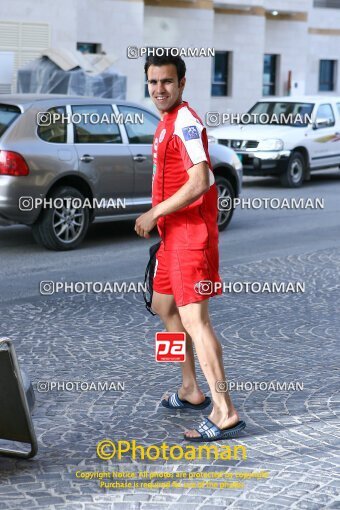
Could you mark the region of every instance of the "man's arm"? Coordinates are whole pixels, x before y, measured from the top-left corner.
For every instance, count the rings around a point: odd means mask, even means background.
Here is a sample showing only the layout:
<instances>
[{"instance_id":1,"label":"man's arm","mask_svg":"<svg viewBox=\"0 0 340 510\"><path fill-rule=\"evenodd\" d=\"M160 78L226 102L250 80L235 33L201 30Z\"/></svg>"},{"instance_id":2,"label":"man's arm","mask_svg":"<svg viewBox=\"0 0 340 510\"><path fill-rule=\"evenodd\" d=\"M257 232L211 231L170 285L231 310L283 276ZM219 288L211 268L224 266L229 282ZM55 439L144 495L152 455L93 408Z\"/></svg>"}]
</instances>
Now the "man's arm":
<instances>
[{"instance_id":1,"label":"man's arm","mask_svg":"<svg viewBox=\"0 0 340 510\"><path fill-rule=\"evenodd\" d=\"M165 216L185 207L195 201L207 191L210 189L209 176L209 168L206 161L202 161L187 170L189 178L187 182L173 195L157 205L136 219L135 230L141 237L150 238L149 233L154 227L160 217Z\"/></svg>"},{"instance_id":2,"label":"man's arm","mask_svg":"<svg viewBox=\"0 0 340 510\"><path fill-rule=\"evenodd\" d=\"M209 169L206 162L201 162L191 167L188 171L189 179L176 193L153 208L156 220L163 216L165 216L191 204L195 201L209 189Z\"/></svg>"}]
</instances>

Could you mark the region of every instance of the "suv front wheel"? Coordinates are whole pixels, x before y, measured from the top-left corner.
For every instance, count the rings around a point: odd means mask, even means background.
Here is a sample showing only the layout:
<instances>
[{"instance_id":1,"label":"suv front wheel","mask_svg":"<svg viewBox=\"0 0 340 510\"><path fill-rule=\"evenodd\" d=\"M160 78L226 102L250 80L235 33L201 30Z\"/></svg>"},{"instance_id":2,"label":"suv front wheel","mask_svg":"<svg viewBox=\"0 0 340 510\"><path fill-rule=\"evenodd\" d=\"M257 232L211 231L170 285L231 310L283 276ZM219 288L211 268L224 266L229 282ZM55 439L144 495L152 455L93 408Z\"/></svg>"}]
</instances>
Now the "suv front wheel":
<instances>
[{"instance_id":1,"label":"suv front wheel","mask_svg":"<svg viewBox=\"0 0 340 510\"><path fill-rule=\"evenodd\" d=\"M51 206L41 212L38 220L32 227L33 235L37 243L51 250L70 250L76 248L83 240L87 232L89 225L89 208L82 206L85 198L82 193L75 188L68 186L63 186L56 189L48 198L51 202Z\"/></svg>"},{"instance_id":2,"label":"suv front wheel","mask_svg":"<svg viewBox=\"0 0 340 510\"><path fill-rule=\"evenodd\" d=\"M284 187L295 188L300 187L303 183L305 175L306 169L306 164L305 159L300 152L294 151L291 155L288 161L285 166L284 170L280 177L281 183Z\"/></svg>"}]
</instances>

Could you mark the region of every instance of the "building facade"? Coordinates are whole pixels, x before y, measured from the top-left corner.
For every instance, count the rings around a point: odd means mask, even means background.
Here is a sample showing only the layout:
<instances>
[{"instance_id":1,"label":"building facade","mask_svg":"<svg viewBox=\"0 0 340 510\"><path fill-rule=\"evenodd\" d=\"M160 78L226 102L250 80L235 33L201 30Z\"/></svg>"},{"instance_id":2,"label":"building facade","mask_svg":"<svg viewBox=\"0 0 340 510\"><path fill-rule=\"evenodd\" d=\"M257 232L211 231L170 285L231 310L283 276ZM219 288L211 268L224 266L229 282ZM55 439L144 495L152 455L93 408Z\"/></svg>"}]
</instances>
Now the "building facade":
<instances>
[{"instance_id":1,"label":"building facade","mask_svg":"<svg viewBox=\"0 0 340 510\"><path fill-rule=\"evenodd\" d=\"M257 100L265 96L296 94L328 94L340 95L340 0L122 0L36 0L32 2L25 0L0 0L0 93L15 92L16 69L40 55L49 47L72 51L105 52L114 56L117 69L127 76L127 99L150 106L151 102L146 93L143 66L145 57L127 58L128 47L147 48L169 47L214 49L215 56L187 57L187 83L185 97L202 116L207 111L245 111Z\"/></svg>"}]
</instances>

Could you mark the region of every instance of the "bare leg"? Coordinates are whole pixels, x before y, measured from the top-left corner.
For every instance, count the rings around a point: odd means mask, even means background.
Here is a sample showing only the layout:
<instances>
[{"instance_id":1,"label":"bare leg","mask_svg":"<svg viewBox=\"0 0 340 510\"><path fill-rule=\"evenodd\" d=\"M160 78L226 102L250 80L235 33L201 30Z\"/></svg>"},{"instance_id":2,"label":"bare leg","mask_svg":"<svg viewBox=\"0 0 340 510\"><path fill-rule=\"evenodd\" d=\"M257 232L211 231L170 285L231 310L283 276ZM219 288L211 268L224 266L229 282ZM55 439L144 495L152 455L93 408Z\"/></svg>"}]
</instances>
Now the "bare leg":
<instances>
[{"instance_id":1,"label":"bare leg","mask_svg":"<svg viewBox=\"0 0 340 510\"><path fill-rule=\"evenodd\" d=\"M196 377L194 356L192 340L190 336L184 328L174 299L173 295L161 294L154 291L152 305L152 309L159 315L163 322L167 331L178 332L186 332L186 361L180 364L182 372L182 385L178 392L179 398L183 400L186 400L193 404L200 404L206 399L203 393L199 388Z\"/></svg>"},{"instance_id":2,"label":"bare leg","mask_svg":"<svg viewBox=\"0 0 340 510\"><path fill-rule=\"evenodd\" d=\"M239 417L228 392L220 392L216 391L216 382L226 380L223 364L221 345L217 338L211 325L208 310L208 299L201 302L189 304L178 308L182 323L185 328L191 336L194 343L197 355L203 372L208 382L213 400L213 409L208 418L220 428L228 428L238 423ZM194 430L186 431L186 435L191 436L199 436L198 432Z\"/></svg>"}]
</instances>

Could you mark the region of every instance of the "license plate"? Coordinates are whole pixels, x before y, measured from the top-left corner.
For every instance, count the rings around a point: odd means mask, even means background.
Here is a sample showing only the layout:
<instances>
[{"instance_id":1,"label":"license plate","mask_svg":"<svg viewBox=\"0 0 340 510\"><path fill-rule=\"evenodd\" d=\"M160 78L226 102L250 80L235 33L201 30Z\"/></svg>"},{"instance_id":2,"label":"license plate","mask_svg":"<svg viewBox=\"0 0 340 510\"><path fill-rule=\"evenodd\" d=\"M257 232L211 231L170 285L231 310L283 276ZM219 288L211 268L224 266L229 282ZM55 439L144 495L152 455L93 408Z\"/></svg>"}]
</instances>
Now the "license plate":
<instances>
[{"instance_id":1,"label":"license plate","mask_svg":"<svg viewBox=\"0 0 340 510\"><path fill-rule=\"evenodd\" d=\"M242 162L243 156L243 154L241 154L237 153L238 159L239 157L240 162Z\"/></svg>"}]
</instances>

